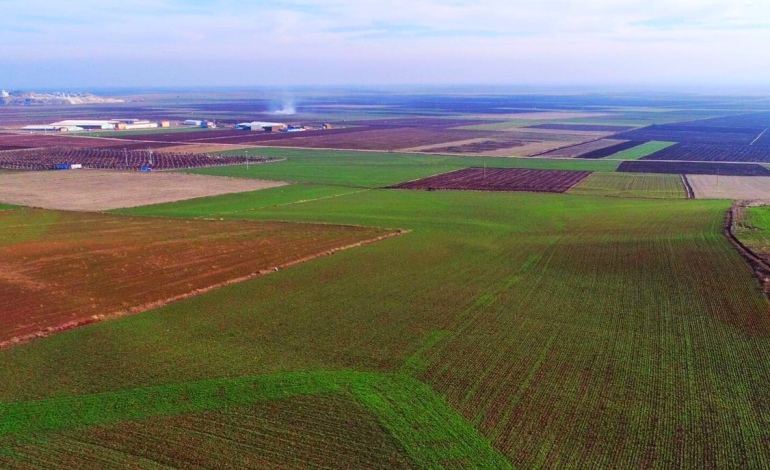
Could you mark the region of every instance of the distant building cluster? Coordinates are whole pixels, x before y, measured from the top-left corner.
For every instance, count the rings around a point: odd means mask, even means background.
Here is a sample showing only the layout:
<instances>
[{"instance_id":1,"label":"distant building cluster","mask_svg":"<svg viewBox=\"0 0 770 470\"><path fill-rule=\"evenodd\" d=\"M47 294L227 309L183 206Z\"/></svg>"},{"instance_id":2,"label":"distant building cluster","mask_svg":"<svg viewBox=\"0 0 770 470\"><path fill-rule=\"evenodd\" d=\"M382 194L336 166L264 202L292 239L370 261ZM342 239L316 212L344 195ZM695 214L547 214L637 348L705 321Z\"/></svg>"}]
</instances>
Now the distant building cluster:
<instances>
[{"instance_id":1,"label":"distant building cluster","mask_svg":"<svg viewBox=\"0 0 770 470\"><path fill-rule=\"evenodd\" d=\"M68 119L45 125L28 125L21 128L22 131L37 132L66 132L89 131L112 131L163 128L171 127L171 122L168 120L152 121L144 119L118 119L102 120L80 119ZM328 123L307 125L275 122L254 121L235 124L234 129L250 131L269 132L298 132L310 130L322 130L331 129L332 125ZM190 119L179 122L175 122L173 126L194 127L212 129L219 127L215 121L202 119Z\"/></svg>"},{"instance_id":2,"label":"distant building cluster","mask_svg":"<svg viewBox=\"0 0 770 470\"><path fill-rule=\"evenodd\" d=\"M247 122L236 124L235 129L251 131L274 132L299 132L309 130L314 130L331 129L331 124L325 123L316 127L304 125L289 124L285 123L255 121L253 122Z\"/></svg>"},{"instance_id":3,"label":"distant building cluster","mask_svg":"<svg viewBox=\"0 0 770 470\"><path fill-rule=\"evenodd\" d=\"M59 121L46 125L30 125L22 127L22 131L41 132L69 132L91 130L131 130L170 127L170 121L166 120L156 121L152 121L140 119L123 119L101 120L80 120L75 119Z\"/></svg>"}]
</instances>

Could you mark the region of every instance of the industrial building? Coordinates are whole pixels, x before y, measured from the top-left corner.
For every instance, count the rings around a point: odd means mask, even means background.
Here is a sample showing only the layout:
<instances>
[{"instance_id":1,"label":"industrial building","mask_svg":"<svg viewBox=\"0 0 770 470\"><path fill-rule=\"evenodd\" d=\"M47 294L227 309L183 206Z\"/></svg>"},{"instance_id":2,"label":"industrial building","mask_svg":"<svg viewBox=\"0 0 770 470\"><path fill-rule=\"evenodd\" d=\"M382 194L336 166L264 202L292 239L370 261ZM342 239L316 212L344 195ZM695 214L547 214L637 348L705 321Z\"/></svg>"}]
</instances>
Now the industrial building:
<instances>
[{"instance_id":1,"label":"industrial building","mask_svg":"<svg viewBox=\"0 0 770 470\"><path fill-rule=\"evenodd\" d=\"M68 132L81 131L85 129L77 126L66 126L44 125L29 125L25 126L20 129L24 131L35 132Z\"/></svg>"},{"instance_id":2,"label":"industrial building","mask_svg":"<svg viewBox=\"0 0 770 470\"><path fill-rule=\"evenodd\" d=\"M255 131L271 132L284 130L288 127L286 123L265 122L256 121L252 122L240 123L235 125L235 129Z\"/></svg>"},{"instance_id":3,"label":"industrial building","mask_svg":"<svg viewBox=\"0 0 770 470\"><path fill-rule=\"evenodd\" d=\"M124 130L156 128L160 126L158 122L150 122L149 120L133 119L115 119L108 122L113 125L114 130Z\"/></svg>"},{"instance_id":4,"label":"industrial building","mask_svg":"<svg viewBox=\"0 0 770 470\"><path fill-rule=\"evenodd\" d=\"M133 130L159 128L159 127L166 128L170 127L170 121L166 120L155 122L145 119L135 119L90 120L78 120L78 119L58 121L48 125L29 125L21 128L22 131L37 132L56 132L92 130ZM204 123L203 127L207 127L206 123L211 121L195 121Z\"/></svg>"},{"instance_id":5,"label":"industrial building","mask_svg":"<svg viewBox=\"0 0 770 470\"><path fill-rule=\"evenodd\" d=\"M64 127L79 127L85 130L110 130L114 129L114 125L110 121L106 120L62 120L64 121L55 122L51 124L51 126Z\"/></svg>"},{"instance_id":6,"label":"industrial building","mask_svg":"<svg viewBox=\"0 0 770 470\"><path fill-rule=\"evenodd\" d=\"M191 126L205 128L216 128L216 124L212 121L208 120L185 120L181 125L187 126Z\"/></svg>"}]
</instances>

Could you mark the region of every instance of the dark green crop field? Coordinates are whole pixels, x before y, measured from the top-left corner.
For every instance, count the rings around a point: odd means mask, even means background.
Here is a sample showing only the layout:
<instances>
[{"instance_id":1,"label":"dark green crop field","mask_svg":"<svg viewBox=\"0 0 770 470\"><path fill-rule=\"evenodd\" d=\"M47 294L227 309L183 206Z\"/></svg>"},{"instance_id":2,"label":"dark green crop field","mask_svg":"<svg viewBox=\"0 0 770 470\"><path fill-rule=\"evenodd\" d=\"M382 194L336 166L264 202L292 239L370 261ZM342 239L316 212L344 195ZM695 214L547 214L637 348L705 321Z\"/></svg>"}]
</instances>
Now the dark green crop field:
<instances>
[{"instance_id":1,"label":"dark green crop field","mask_svg":"<svg viewBox=\"0 0 770 470\"><path fill-rule=\"evenodd\" d=\"M115 211L140 216L230 218L347 224L406 230L403 235L313 260L142 313L86 326L0 351L0 465L10 468L86 468L94 460L116 468L130 464L143 468L210 462L224 465L237 455L244 468L284 467L315 468L695 468L764 468L770 465L770 386L770 307L750 269L720 232L729 201L633 198L658 189L676 198L675 178L600 180L597 187L631 191L622 198L563 194L385 190L378 186L464 166L471 158L366 153L275 150L288 161L261 166L206 169L209 174L248 172L250 176L301 181L306 184ZM613 169L616 162L578 162L596 170ZM539 159L504 160L508 165L539 165ZM573 165L573 161L550 160L546 164Z\"/></svg>"}]
</instances>

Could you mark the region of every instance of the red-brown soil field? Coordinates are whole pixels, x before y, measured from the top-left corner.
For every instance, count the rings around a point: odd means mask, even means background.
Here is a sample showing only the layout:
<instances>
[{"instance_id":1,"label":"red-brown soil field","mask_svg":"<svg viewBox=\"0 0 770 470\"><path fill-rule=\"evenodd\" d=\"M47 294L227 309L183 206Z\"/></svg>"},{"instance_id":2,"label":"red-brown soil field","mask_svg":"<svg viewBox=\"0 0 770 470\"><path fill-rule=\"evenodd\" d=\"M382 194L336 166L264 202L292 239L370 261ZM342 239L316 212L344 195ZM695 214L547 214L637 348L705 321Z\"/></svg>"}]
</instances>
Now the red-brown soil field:
<instances>
[{"instance_id":1,"label":"red-brown soil field","mask_svg":"<svg viewBox=\"0 0 770 470\"><path fill-rule=\"evenodd\" d=\"M16 133L0 133L0 146L22 148L55 147L98 147L123 146L127 143L121 140L70 136L50 133L30 133L26 134Z\"/></svg>"},{"instance_id":2,"label":"red-brown soil field","mask_svg":"<svg viewBox=\"0 0 770 470\"><path fill-rule=\"evenodd\" d=\"M492 131L477 131L431 128L384 128L380 129L353 128L339 130L287 133L272 133L256 135L245 133L240 137L205 141L221 143L237 143L252 142L256 144L309 148L320 148L366 150L395 150L426 145L430 145L491 136L500 134Z\"/></svg>"},{"instance_id":3,"label":"red-brown soil field","mask_svg":"<svg viewBox=\"0 0 770 470\"><path fill-rule=\"evenodd\" d=\"M396 189L425 189L429 190L438 189L469 190L500 191L525 191L562 193L566 191L589 175L591 171L551 170L539 170L515 168L484 168L472 167L399 184L389 187Z\"/></svg>"},{"instance_id":4,"label":"red-brown soil field","mask_svg":"<svg viewBox=\"0 0 770 470\"><path fill-rule=\"evenodd\" d=\"M217 286L367 241L372 241L398 232L363 227L272 222L192 220L135 217L26 209L0 212L0 296L4 301L0 321L0 346L107 317L140 311Z\"/></svg>"},{"instance_id":5,"label":"red-brown soil field","mask_svg":"<svg viewBox=\"0 0 770 470\"><path fill-rule=\"evenodd\" d=\"M234 156L198 154L194 153L154 152L121 148L74 148L55 147L51 148L0 152L0 168L7 169L38 170L53 170L57 164L81 164L83 168L94 169L108 169L135 170L145 166L154 170L168 170L214 166L242 164L248 161L255 164L279 160L274 158L254 156Z\"/></svg>"}]
</instances>

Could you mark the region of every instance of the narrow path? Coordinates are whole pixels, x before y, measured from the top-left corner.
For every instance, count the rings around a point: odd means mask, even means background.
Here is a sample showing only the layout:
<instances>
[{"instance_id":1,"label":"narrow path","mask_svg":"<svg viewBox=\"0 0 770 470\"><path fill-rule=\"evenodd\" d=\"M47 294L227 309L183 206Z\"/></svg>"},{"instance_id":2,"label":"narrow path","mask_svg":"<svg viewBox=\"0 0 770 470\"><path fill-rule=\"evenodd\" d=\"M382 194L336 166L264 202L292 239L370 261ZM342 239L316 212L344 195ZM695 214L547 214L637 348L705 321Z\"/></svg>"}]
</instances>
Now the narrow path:
<instances>
[{"instance_id":1,"label":"narrow path","mask_svg":"<svg viewBox=\"0 0 770 470\"><path fill-rule=\"evenodd\" d=\"M733 227L739 211L744 209L746 206L739 202L733 202L726 214L723 228L723 232L730 243L736 248L752 269L757 277L766 296L770 295L770 265L750 248L740 241L735 235L733 231Z\"/></svg>"},{"instance_id":2,"label":"narrow path","mask_svg":"<svg viewBox=\"0 0 770 470\"><path fill-rule=\"evenodd\" d=\"M680 177L683 184L685 190L685 194L687 199L695 199L695 197L693 189L688 180L685 174L680 174Z\"/></svg>"},{"instance_id":3,"label":"narrow path","mask_svg":"<svg viewBox=\"0 0 770 470\"><path fill-rule=\"evenodd\" d=\"M749 145L751 146L752 145L762 138L762 136L766 133L768 129L766 129L760 133Z\"/></svg>"}]
</instances>

